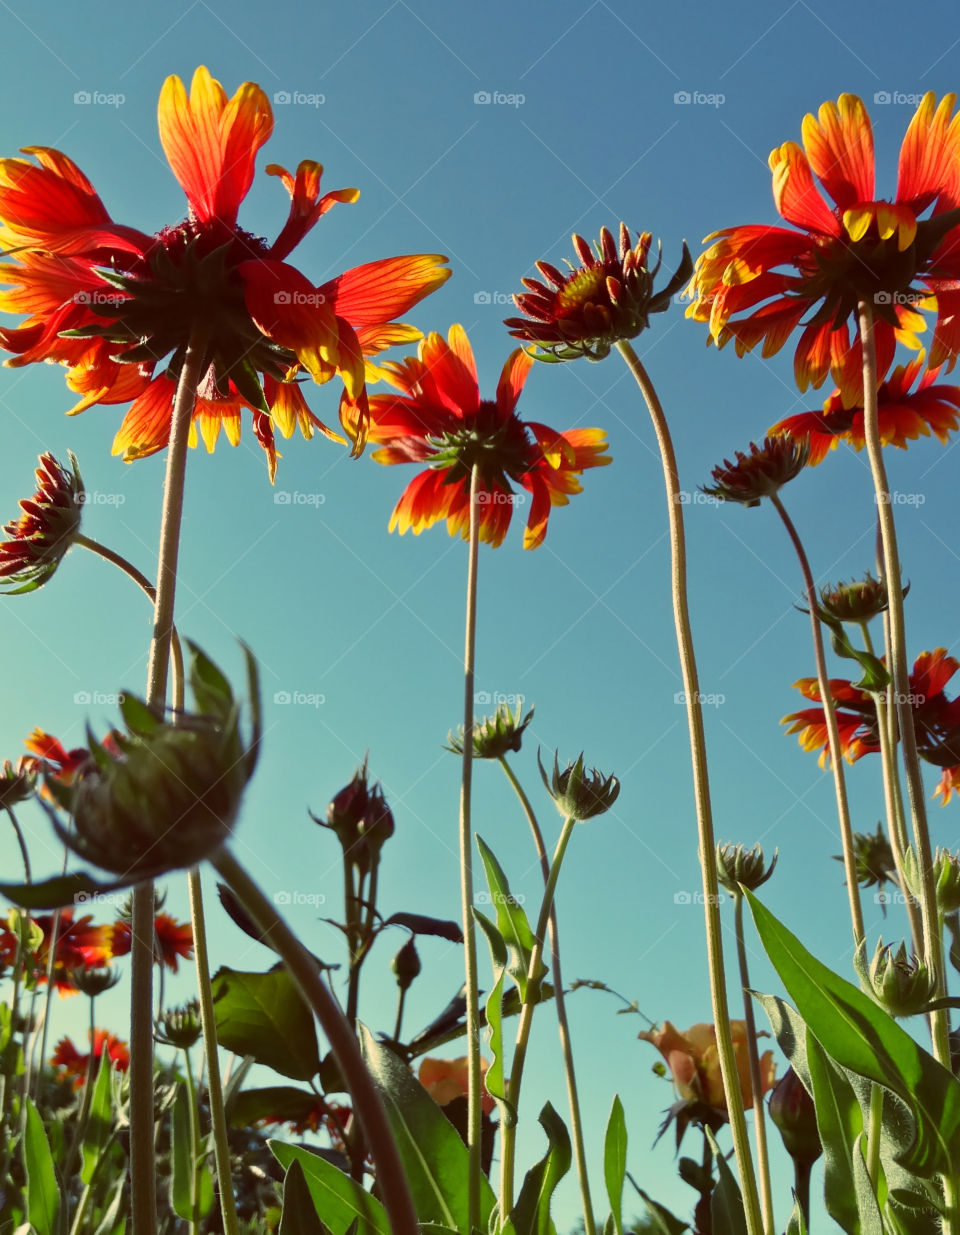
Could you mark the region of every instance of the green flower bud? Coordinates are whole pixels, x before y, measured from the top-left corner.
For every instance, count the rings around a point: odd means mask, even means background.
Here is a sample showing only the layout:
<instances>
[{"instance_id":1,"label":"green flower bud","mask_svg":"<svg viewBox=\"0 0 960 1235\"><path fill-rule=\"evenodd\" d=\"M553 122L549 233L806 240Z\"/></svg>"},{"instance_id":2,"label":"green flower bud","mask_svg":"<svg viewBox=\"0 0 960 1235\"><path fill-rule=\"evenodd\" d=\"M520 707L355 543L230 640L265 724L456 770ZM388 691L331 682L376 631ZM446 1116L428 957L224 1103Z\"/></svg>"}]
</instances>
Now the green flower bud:
<instances>
[{"instance_id":1,"label":"green flower bud","mask_svg":"<svg viewBox=\"0 0 960 1235\"><path fill-rule=\"evenodd\" d=\"M823 1151L817 1125L814 1101L791 1066L771 1092L768 1108L771 1119L780 1132L785 1147L793 1160L798 1163L811 1164L819 1158Z\"/></svg>"},{"instance_id":2,"label":"green flower bud","mask_svg":"<svg viewBox=\"0 0 960 1235\"><path fill-rule=\"evenodd\" d=\"M938 910L945 916L960 910L960 855L941 847L937 849L934 861L934 877Z\"/></svg>"},{"instance_id":3,"label":"green flower bud","mask_svg":"<svg viewBox=\"0 0 960 1235\"><path fill-rule=\"evenodd\" d=\"M391 967L401 991L406 991L420 973L422 967L413 935L411 936L394 957L391 963Z\"/></svg>"},{"instance_id":4,"label":"green flower bud","mask_svg":"<svg viewBox=\"0 0 960 1235\"><path fill-rule=\"evenodd\" d=\"M21 756L14 767L9 760L5 760L0 771L0 810L9 809L31 798L35 790L38 760L31 756Z\"/></svg>"},{"instance_id":5,"label":"green flower bud","mask_svg":"<svg viewBox=\"0 0 960 1235\"><path fill-rule=\"evenodd\" d=\"M872 961L867 966L865 941L861 942L854 956L854 967L865 990L895 1019L920 1014L937 995L938 983L936 971L914 957L908 958L905 945L901 943L897 951L893 952L893 945L883 946L879 939Z\"/></svg>"},{"instance_id":6,"label":"green flower bud","mask_svg":"<svg viewBox=\"0 0 960 1235\"><path fill-rule=\"evenodd\" d=\"M881 823L878 824L875 834L854 833L853 839L854 857L857 875L857 882L864 887L877 885L882 888L884 884L897 876L897 869L892 850ZM843 861L843 855L834 855L835 860Z\"/></svg>"},{"instance_id":7,"label":"green flower bud","mask_svg":"<svg viewBox=\"0 0 960 1235\"><path fill-rule=\"evenodd\" d=\"M191 686L199 711L178 716L176 725L162 721L155 711L133 695L125 694L121 708L128 734L113 734L111 753L88 733L90 760L69 786L48 775L45 784L54 800L73 815L73 828L65 828L51 811L56 833L75 854L135 885L175 869L194 866L228 841L246 784L255 766L260 733L259 689L255 661L246 652L253 718L252 741L245 747L239 727L239 709L226 678L192 643Z\"/></svg>"},{"instance_id":8,"label":"green flower bud","mask_svg":"<svg viewBox=\"0 0 960 1235\"><path fill-rule=\"evenodd\" d=\"M532 719L534 712L534 707L521 720L523 703L521 698L515 713L511 713L510 707L504 703L499 704L495 713L476 722L473 727L473 756L479 759L498 759L510 752L520 752L523 732ZM447 749L456 754L463 754L464 727L460 726L456 732L449 733Z\"/></svg>"},{"instance_id":9,"label":"green flower bud","mask_svg":"<svg viewBox=\"0 0 960 1235\"><path fill-rule=\"evenodd\" d=\"M821 591L821 605L828 615L842 622L853 623L867 622L884 611L888 605L888 595L885 583L874 579L868 571L862 580L825 587ZM909 584L902 590L905 596L909 588Z\"/></svg>"},{"instance_id":10,"label":"green flower bud","mask_svg":"<svg viewBox=\"0 0 960 1235\"><path fill-rule=\"evenodd\" d=\"M757 844L747 851L743 845L719 844L716 849L719 882L732 894L738 894L740 884L753 892L771 877L778 860L778 851L776 851L769 867L765 867L765 857L761 846Z\"/></svg>"},{"instance_id":11,"label":"green flower bud","mask_svg":"<svg viewBox=\"0 0 960 1235\"><path fill-rule=\"evenodd\" d=\"M155 1037L157 1042L180 1049L190 1049L202 1036L200 1005L198 1000L194 999L178 1007L166 1009L161 1017L155 1022Z\"/></svg>"},{"instance_id":12,"label":"green flower bud","mask_svg":"<svg viewBox=\"0 0 960 1235\"><path fill-rule=\"evenodd\" d=\"M550 778L544 768L538 750L538 763L543 782L563 817L582 821L604 813L615 803L620 791L620 781L614 776L605 777L596 768L586 773L582 753L575 762L561 771L555 754L554 768Z\"/></svg>"},{"instance_id":13,"label":"green flower bud","mask_svg":"<svg viewBox=\"0 0 960 1235\"><path fill-rule=\"evenodd\" d=\"M72 970L70 974L70 979L72 983L81 993L93 998L98 996L114 986L121 980L122 975L119 969L107 967Z\"/></svg>"}]
</instances>

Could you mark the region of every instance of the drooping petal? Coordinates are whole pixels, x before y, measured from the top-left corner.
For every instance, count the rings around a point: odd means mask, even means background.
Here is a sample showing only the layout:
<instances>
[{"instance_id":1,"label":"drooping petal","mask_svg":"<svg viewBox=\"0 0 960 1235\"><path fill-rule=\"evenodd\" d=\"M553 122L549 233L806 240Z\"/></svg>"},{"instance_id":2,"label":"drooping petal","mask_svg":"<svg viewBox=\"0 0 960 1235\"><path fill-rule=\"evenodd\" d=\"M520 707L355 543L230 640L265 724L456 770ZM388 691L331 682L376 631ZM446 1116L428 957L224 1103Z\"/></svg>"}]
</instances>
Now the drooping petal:
<instances>
[{"instance_id":1,"label":"drooping petal","mask_svg":"<svg viewBox=\"0 0 960 1235\"><path fill-rule=\"evenodd\" d=\"M164 374L153 380L147 388L134 402L126 414L112 444L112 454L122 456L125 462L149 456L164 448L169 439L173 401L177 384Z\"/></svg>"},{"instance_id":2,"label":"drooping petal","mask_svg":"<svg viewBox=\"0 0 960 1235\"><path fill-rule=\"evenodd\" d=\"M809 162L803 150L795 142L787 142L772 151L769 157L769 164L773 173L773 191L776 207L783 218L795 225L827 235L836 236L840 230L839 222L825 202L814 183Z\"/></svg>"},{"instance_id":3,"label":"drooping petal","mask_svg":"<svg viewBox=\"0 0 960 1235\"><path fill-rule=\"evenodd\" d=\"M322 164L304 159L299 165L295 177L279 165L270 163L265 169L268 174L279 176L291 197L290 213L287 221L269 252L270 257L279 260L285 258L323 215L338 202L355 202L360 194L357 188L348 188L329 192L320 197L320 184L323 172Z\"/></svg>"},{"instance_id":4,"label":"drooping petal","mask_svg":"<svg viewBox=\"0 0 960 1235\"><path fill-rule=\"evenodd\" d=\"M802 135L809 163L825 189L842 212L855 203L872 200L874 193L874 150L871 124L863 102L855 95L842 93L837 103L829 101L820 106L817 118L809 114L803 120Z\"/></svg>"},{"instance_id":5,"label":"drooping petal","mask_svg":"<svg viewBox=\"0 0 960 1235\"><path fill-rule=\"evenodd\" d=\"M497 389L497 403L505 418L514 412L528 375L534 364L533 358L522 349L516 349L508 358L502 370Z\"/></svg>"}]
</instances>

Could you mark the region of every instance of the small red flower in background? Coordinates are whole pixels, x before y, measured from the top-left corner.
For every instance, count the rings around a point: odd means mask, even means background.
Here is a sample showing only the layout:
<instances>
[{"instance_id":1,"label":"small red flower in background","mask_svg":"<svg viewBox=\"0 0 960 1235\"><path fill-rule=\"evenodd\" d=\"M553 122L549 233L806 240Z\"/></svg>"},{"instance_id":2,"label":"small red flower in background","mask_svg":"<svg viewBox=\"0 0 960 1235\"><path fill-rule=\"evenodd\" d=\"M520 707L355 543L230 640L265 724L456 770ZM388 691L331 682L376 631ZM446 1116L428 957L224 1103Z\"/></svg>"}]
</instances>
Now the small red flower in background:
<instances>
[{"instance_id":1,"label":"small red flower in background","mask_svg":"<svg viewBox=\"0 0 960 1235\"><path fill-rule=\"evenodd\" d=\"M796 327L804 326L795 355L795 378L800 389L819 386L831 372L850 408L858 401L859 336L851 342L849 323L862 300L871 304L875 317L879 371L888 370L897 340L919 348L915 333L925 326L921 308L937 308L937 317L929 364L955 363L960 346L960 116L952 116L956 96L946 95L937 106L934 93L927 93L911 121L901 147L896 202L875 200L873 134L862 100L848 93L822 105L817 116L806 115L802 128L804 147L788 141L770 154L775 204L783 219L803 230L757 225L733 227L712 234L713 245L698 259L692 285L696 297L686 314L709 324L712 339L721 346L733 339L739 356L762 342L764 357L778 353ZM814 173L833 205L823 199L814 181Z\"/></svg>"},{"instance_id":2,"label":"small red flower in background","mask_svg":"<svg viewBox=\"0 0 960 1235\"><path fill-rule=\"evenodd\" d=\"M80 532L82 508L85 493L75 457L70 453L71 470L66 468L47 452L39 457L40 466L36 470L36 491L32 498L20 500L21 515L2 529L7 539L0 542L0 581L12 584L10 595L33 591L48 581Z\"/></svg>"},{"instance_id":3,"label":"small red flower in background","mask_svg":"<svg viewBox=\"0 0 960 1235\"><path fill-rule=\"evenodd\" d=\"M468 1094L468 1058L464 1056L453 1060L445 1060L426 1056L421 1062L418 1073L418 1079L436 1103L442 1107L458 1098L466 1098ZM483 1113L489 1116L496 1107L495 1099L483 1088L481 1092L481 1105ZM480 1064L482 1077L489 1068L489 1061L481 1057Z\"/></svg>"},{"instance_id":4,"label":"small red flower in background","mask_svg":"<svg viewBox=\"0 0 960 1235\"><path fill-rule=\"evenodd\" d=\"M944 806L960 785L960 698L948 700L944 688L960 667L960 661L949 655L943 647L924 653L917 658L909 678L911 705L919 753L926 760L945 770L933 796L941 796ZM830 690L835 704L842 753L850 764L880 750L874 696L845 679L830 679ZM798 733L801 746L808 751L821 750L819 765L825 767L829 759L829 741L823 706L802 710L784 717L781 723L789 725L786 733ZM819 702L821 697L816 678L806 678L794 684L806 698Z\"/></svg>"},{"instance_id":5,"label":"small red flower in background","mask_svg":"<svg viewBox=\"0 0 960 1235\"><path fill-rule=\"evenodd\" d=\"M637 1037L652 1043L660 1052L669 1070L681 1098L725 1111L726 1103L714 1025L700 1022L681 1034L670 1021L665 1021L659 1029L641 1032ZM754 1103L748 1056L748 1035L745 1021L730 1022L742 1099L747 1108ZM767 1050L760 1056L761 1094L768 1092L775 1084L775 1065L772 1051ZM769 1036L763 1031L755 1036Z\"/></svg>"},{"instance_id":6,"label":"small red flower in background","mask_svg":"<svg viewBox=\"0 0 960 1235\"><path fill-rule=\"evenodd\" d=\"M567 505L570 495L582 491L578 478L584 469L609 464L605 434L596 428L559 433L542 424L520 421L515 408L533 361L522 349L512 353L503 368L495 400L481 400L473 352L462 326L453 325L448 340L433 332L420 345L418 357L387 366L388 378L404 395L380 395L370 398L370 440L382 446L371 457L384 464L423 462L429 466L409 484L393 512L389 529L418 533L445 518L450 535L468 536L470 509L470 478L474 464L479 470L480 539L494 546L501 544L509 527L516 498L511 482L521 485L532 497L523 547L534 548L543 542L552 505Z\"/></svg>"},{"instance_id":7,"label":"small red flower in background","mask_svg":"<svg viewBox=\"0 0 960 1235\"><path fill-rule=\"evenodd\" d=\"M112 927L104 925L94 925L91 914L75 918L73 908L61 909L59 924L55 926L55 914L31 914L31 923L43 935L40 944L26 957L25 966L31 981L39 985L46 983L54 928L56 932L52 978L54 988L63 996L77 994L77 988L73 975L82 970L102 968L108 964L113 954L111 945ZM8 967L13 964L17 949L17 935L5 922L0 924L0 963Z\"/></svg>"},{"instance_id":8,"label":"small red flower in background","mask_svg":"<svg viewBox=\"0 0 960 1235\"><path fill-rule=\"evenodd\" d=\"M0 159L0 242L16 260L0 268L0 280L13 289L0 295L0 310L28 315L24 325L0 330L0 345L14 353L13 366L44 360L66 365L68 386L79 395L73 414L97 403L132 403L112 446L127 462L160 451L168 442L173 398L188 342L199 322L207 327L206 372L198 392L193 421L211 451L223 426L231 443L239 441L242 412L251 410L255 434L266 452L272 479L276 464L274 426L289 437L298 425L308 439L316 428L335 437L309 409L295 377L301 366L320 384L340 373L359 450L366 423L366 360L388 346L419 337L419 331L393 321L449 277L438 254L391 258L352 269L317 287L284 258L333 204L357 200L356 188L320 194L321 165L304 160L293 175L273 164L266 171L278 176L292 198L287 221L273 245L237 227L237 214L253 180L257 153L271 135L274 120L268 98L256 84L245 82L231 98L203 66L195 72L189 95L179 77L168 77L161 92L158 113L161 144L188 200L188 219L153 236L113 222L90 182L68 157L48 147L25 148L36 159ZM158 376L154 372L167 355L172 357Z\"/></svg>"},{"instance_id":9,"label":"small red flower in background","mask_svg":"<svg viewBox=\"0 0 960 1235\"><path fill-rule=\"evenodd\" d=\"M960 387L936 383L942 368L924 369L925 354L922 350L909 364L897 367L878 387L879 432L882 444L906 448L908 442L933 433L944 445L957 428L960 415ZM783 419L770 429L770 434L788 434L796 440L809 438L809 466L816 466L842 441L860 451L865 444L862 390L858 390L854 403L846 403L841 391L837 390L824 402L822 412L806 412ZM919 375L920 379L911 394L911 388Z\"/></svg>"},{"instance_id":10,"label":"small red flower in background","mask_svg":"<svg viewBox=\"0 0 960 1235\"><path fill-rule=\"evenodd\" d=\"M85 1054L80 1053L69 1037L65 1037L58 1042L51 1060L52 1065L61 1070L59 1079L64 1080L72 1077L74 1090L84 1086L91 1054L95 1062L94 1076L102 1056L106 1054L114 1068L119 1071L127 1071L129 1067L129 1050L127 1044L108 1031L98 1028L93 1030L92 1041L92 1051Z\"/></svg>"},{"instance_id":11,"label":"small red flower in background","mask_svg":"<svg viewBox=\"0 0 960 1235\"><path fill-rule=\"evenodd\" d=\"M193 958L193 942L192 929L190 923L178 923L170 914L160 913L154 917L154 951L155 963L166 966L175 974L178 970L178 960ZM112 953L116 958L130 953L132 931L130 918L121 918L110 928Z\"/></svg>"}]
</instances>

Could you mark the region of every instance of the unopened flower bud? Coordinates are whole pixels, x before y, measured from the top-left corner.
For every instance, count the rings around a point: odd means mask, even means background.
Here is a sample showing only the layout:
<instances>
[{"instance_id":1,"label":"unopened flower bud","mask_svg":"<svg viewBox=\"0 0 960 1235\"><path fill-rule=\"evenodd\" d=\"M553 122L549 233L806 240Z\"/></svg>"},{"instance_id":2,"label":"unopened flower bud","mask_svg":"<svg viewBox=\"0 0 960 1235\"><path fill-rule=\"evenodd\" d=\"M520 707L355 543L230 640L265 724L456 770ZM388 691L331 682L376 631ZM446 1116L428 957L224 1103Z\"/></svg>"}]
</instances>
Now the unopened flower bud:
<instances>
[{"instance_id":1,"label":"unopened flower bud","mask_svg":"<svg viewBox=\"0 0 960 1235\"><path fill-rule=\"evenodd\" d=\"M780 1132L785 1148L796 1163L813 1164L823 1152L817 1125L814 1101L791 1066L771 1092L768 1109L771 1119Z\"/></svg>"},{"instance_id":2,"label":"unopened flower bud","mask_svg":"<svg viewBox=\"0 0 960 1235\"><path fill-rule=\"evenodd\" d=\"M95 998L114 986L121 980L122 974L118 969L107 967L81 969L70 971L69 980L77 990L91 998Z\"/></svg>"},{"instance_id":3,"label":"unopened flower bud","mask_svg":"<svg viewBox=\"0 0 960 1235\"><path fill-rule=\"evenodd\" d=\"M335 795L328 805L326 822L311 815L315 822L334 831L345 851L350 850L356 843L360 834L361 826L369 804L369 792L367 784L367 757L365 756L363 763L355 772L350 782Z\"/></svg>"},{"instance_id":4,"label":"unopened flower bud","mask_svg":"<svg viewBox=\"0 0 960 1235\"><path fill-rule=\"evenodd\" d=\"M238 709L231 688L221 673L194 645L190 677L198 712L181 715L175 725L162 721L154 710L132 695L125 695L121 707L128 735L114 734L114 755L89 736L90 760L69 786L48 775L46 786L54 800L73 815L73 828L66 828L52 815L57 834L75 854L135 885L170 871L196 865L227 841L245 788L255 766L259 736L259 704L256 665L247 653L253 716L252 742L245 747L240 731Z\"/></svg>"},{"instance_id":5,"label":"unopened flower bud","mask_svg":"<svg viewBox=\"0 0 960 1235\"><path fill-rule=\"evenodd\" d=\"M14 767L9 760L5 760L0 771L0 810L9 809L30 799L34 794L37 777L38 760L31 756L21 756Z\"/></svg>"},{"instance_id":6,"label":"unopened flower bud","mask_svg":"<svg viewBox=\"0 0 960 1235\"><path fill-rule=\"evenodd\" d=\"M66 468L48 452L40 457L36 475L37 487L33 498L20 501L21 515L1 529L6 539L0 542L0 584L13 585L4 589L11 595L36 590L50 579L79 534L85 493L76 458L69 451L70 469Z\"/></svg>"},{"instance_id":7,"label":"unopened flower bud","mask_svg":"<svg viewBox=\"0 0 960 1235\"><path fill-rule=\"evenodd\" d=\"M596 769L586 773L582 753L575 762L561 772L556 753L553 771L549 778L538 753L538 763L544 784L562 815L578 821L582 821L604 813L613 805L619 795L620 783L614 775L606 777Z\"/></svg>"},{"instance_id":8,"label":"unopened flower bud","mask_svg":"<svg viewBox=\"0 0 960 1235\"><path fill-rule=\"evenodd\" d=\"M360 823L360 837L364 846L373 857L377 857L382 847L395 831L394 819L379 784L371 788L366 809Z\"/></svg>"},{"instance_id":9,"label":"unopened flower bud","mask_svg":"<svg viewBox=\"0 0 960 1235\"><path fill-rule=\"evenodd\" d=\"M861 942L854 956L854 967L865 989L891 1016L898 1018L920 1014L937 995L938 983L936 971L915 957L909 958L902 942L895 953L892 945L884 946L879 939L872 961L867 966L865 942Z\"/></svg>"},{"instance_id":10,"label":"unopened flower bud","mask_svg":"<svg viewBox=\"0 0 960 1235\"><path fill-rule=\"evenodd\" d=\"M846 623L858 623L867 622L887 609L888 595L885 583L874 579L868 571L863 580L837 584L823 588L820 595L822 607L829 616ZM904 596L909 589L907 584L903 590Z\"/></svg>"},{"instance_id":11,"label":"unopened flower bud","mask_svg":"<svg viewBox=\"0 0 960 1235\"><path fill-rule=\"evenodd\" d=\"M163 1014L156 1022L155 1037L158 1042L180 1049L190 1049L202 1036L201 1016L199 1000L194 999L178 1007L166 1009Z\"/></svg>"},{"instance_id":12,"label":"unopened flower bud","mask_svg":"<svg viewBox=\"0 0 960 1235\"><path fill-rule=\"evenodd\" d=\"M897 878L897 869L892 850L882 824L878 823L876 832L872 834L853 833L854 858L858 883L864 887L877 885L881 887L892 878ZM836 861L844 861L843 855L834 855Z\"/></svg>"},{"instance_id":13,"label":"unopened flower bud","mask_svg":"<svg viewBox=\"0 0 960 1235\"><path fill-rule=\"evenodd\" d=\"M934 877L937 905L940 912L945 916L960 910L960 855L944 848L938 848L934 860Z\"/></svg>"},{"instance_id":14,"label":"unopened flower bud","mask_svg":"<svg viewBox=\"0 0 960 1235\"><path fill-rule=\"evenodd\" d=\"M723 886L733 894L739 893L739 884L753 892L770 878L775 868L779 852L775 852L769 867L766 867L764 854L761 846L757 844L748 850L742 845L722 844L717 846L718 877Z\"/></svg>"},{"instance_id":15,"label":"unopened flower bud","mask_svg":"<svg viewBox=\"0 0 960 1235\"><path fill-rule=\"evenodd\" d=\"M413 935L411 936L395 955L391 963L391 967L401 991L406 991L420 973L422 967Z\"/></svg>"},{"instance_id":16,"label":"unopened flower bud","mask_svg":"<svg viewBox=\"0 0 960 1235\"><path fill-rule=\"evenodd\" d=\"M784 434L767 437L760 445L750 442L750 453L736 452L735 462L726 460L712 470L714 485L701 487L703 492L722 501L731 501L750 507L759 506L763 498L774 496L782 486L798 475L806 464L809 457L809 442L806 438L799 442Z\"/></svg>"},{"instance_id":17,"label":"unopened flower bud","mask_svg":"<svg viewBox=\"0 0 960 1235\"><path fill-rule=\"evenodd\" d=\"M532 706L526 716L522 717L523 702L521 698L514 714L506 703L500 703L494 715L485 717L473 725L473 756L479 759L498 759L510 752L520 752L523 732L532 719L535 710ZM464 729L461 725L456 732L448 734L448 749L457 754L463 754Z\"/></svg>"}]
</instances>

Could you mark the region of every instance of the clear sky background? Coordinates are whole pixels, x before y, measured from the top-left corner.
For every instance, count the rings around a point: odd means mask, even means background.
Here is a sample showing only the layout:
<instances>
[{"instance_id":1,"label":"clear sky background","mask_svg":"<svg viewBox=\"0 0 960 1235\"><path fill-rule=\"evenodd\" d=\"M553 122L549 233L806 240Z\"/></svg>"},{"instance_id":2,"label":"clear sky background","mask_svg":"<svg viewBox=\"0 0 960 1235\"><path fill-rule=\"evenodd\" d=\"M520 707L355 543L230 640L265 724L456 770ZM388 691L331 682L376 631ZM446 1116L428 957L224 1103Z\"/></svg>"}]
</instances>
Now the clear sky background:
<instances>
[{"instance_id":1,"label":"clear sky background","mask_svg":"<svg viewBox=\"0 0 960 1235\"><path fill-rule=\"evenodd\" d=\"M454 278L407 317L425 331L466 327L489 395L512 345L501 322L538 257L563 264L572 230L590 237L622 220L661 239L667 273L713 229L776 219L766 159L771 148L799 135L803 115L844 90L861 94L874 122L880 197L894 195L897 151L918 95L960 85L960 19L953 4L929 3L916 23L887 3L866 10L821 2L645 5L618 2L451 5L429 0L363 0L350 6L241 0L124 7L0 4L5 69L0 78L0 149L46 144L66 151L92 179L114 219L149 232L181 220L186 206L156 138L156 101L164 77L206 64L230 92L250 78L276 98L274 134L258 164L321 160L327 188L359 186L359 203L335 207L293 257L316 284L357 263L411 251L448 254ZM265 749L238 826L236 849L268 891L291 895L290 917L314 952L338 960L339 935L317 919L341 912L337 844L311 822L368 751L397 821L382 873L382 908L457 917L457 760L441 747L460 717L466 547L439 527L418 537L387 535L390 511L414 471L355 460L323 438L285 442L274 489L248 421L240 447L190 454L177 613L178 626L239 680L241 636L259 658L267 707ZM502 549L481 549L477 689L537 704L517 767L551 836L560 819L537 785L536 748L585 758L624 782L615 810L575 832L558 895L566 978L599 978L681 1028L711 1017L700 905L681 901L700 887L685 719L670 606L663 484L647 414L617 355L600 365L537 366L518 410L557 429L601 425L609 434L613 466L584 475L584 493L553 513L544 547L522 551L523 506ZM830 779L777 723L801 703L791 683L815 672L797 568L775 512L692 502L687 507L693 612L703 691L718 697L706 716L718 838L780 849L780 866L763 896L819 957L849 975L850 940ZM98 730L117 720L105 696L144 686L150 607L115 570L76 550L44 591L0 603L3 661L0 757L15 757L34 724L79 745L87 717ZM99 406L66 421L73 398L54 367L0 372L0 518L12 518L40 451L76 452L92 500L83 527L154 575L164 456L126 465L109 454L122 409ZM636 341L674 429L684 490L706 483L711 467L788 414L817 407L830 388L800 396L792 384L792 348L770 361L705 348L706 331L675 306ZM686 1217L695 1195L675 1178L670 1139L650 1149L671 1089L649 1071L657 1056L609 996L581 991L570 998L591 1159L599 1168L604 1123L615 1091L624 1099L630 1129L629 1169L642 1185ZM889 458L894 488L915 498L897 509L907 577L910 652L957 644L960 606L954 449L926 439ZM858 576L873 564L874 507L866 459L843 448L784 492L822 583ZM523 820L496 766L477 768L475 823L532 906L541 881ZM534 1116L548 1095L564 1108L553 1017L542 1010L524 1102L524 1165L543 1151ZM425 1024L458 988L460 949L426 940L406 1024ZM279 182L260 173L239 216L242 227L272 239L284 223L288 199ZM373 1027L391 1028L395 989L388 965L401 934L374 950L361 1012ZM214 962L265 969L271 958L210 905ZM882 811L878 764L866 759L850 773L855 828L872 831ZM52 874L60 859L39 814L29 832L35 869ZM906 926L865 895L868 936L898 939ZM935 843L957 845L956 804L932 812ZM103 1018L123 1033L128 982L103 1001ZM307 394L320 417L336 417L337 384ZM780 989L754 944L752 982L763 991ZM80 1009L60 1006L54 1028L79 1033ZM186 917L184 881L169 880L169 908ZM563 1228L577 1211L572 1184L556 1213ZM789 1173L781 1167L777 1215L786 1223ZM173 998L190 996L190 975L172 985Z\"/></svg>"}]
</instances>

